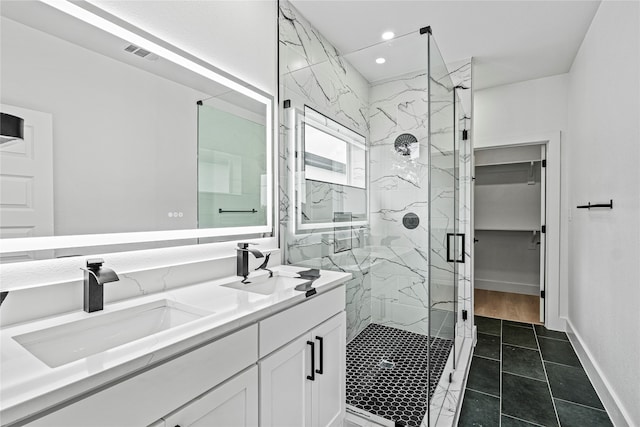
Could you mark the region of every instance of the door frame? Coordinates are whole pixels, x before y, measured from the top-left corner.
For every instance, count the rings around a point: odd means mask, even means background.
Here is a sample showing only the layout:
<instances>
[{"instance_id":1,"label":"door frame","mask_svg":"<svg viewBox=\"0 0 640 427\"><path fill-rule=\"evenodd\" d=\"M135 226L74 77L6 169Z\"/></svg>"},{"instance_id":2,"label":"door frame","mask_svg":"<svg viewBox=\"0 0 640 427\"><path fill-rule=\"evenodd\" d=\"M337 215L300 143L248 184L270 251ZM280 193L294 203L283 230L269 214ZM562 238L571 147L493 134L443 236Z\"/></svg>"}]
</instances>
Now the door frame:
<instances>
[{"instance_id":1,"label":"door frame","mask_svg":"<svg viewBox=\"0 0 640 427\"><path fill-rule=\"evenodd\" d=\"M545 325L548 329L565 331L566 319L560 315L565 312L561 307L560 267L561 253L560 242L562 230L561 225L561 135L560 131L508 137L474 139L473 150L530 145L546 145L546 206L545 291L544 308L546 314ZM472 274L472 308L474 305L474 300L475 278ZM475 229L471 226L472 239L475 238ZM475 171L475 162L472 157L472 170Z\"/></svg>"}]
</instances>

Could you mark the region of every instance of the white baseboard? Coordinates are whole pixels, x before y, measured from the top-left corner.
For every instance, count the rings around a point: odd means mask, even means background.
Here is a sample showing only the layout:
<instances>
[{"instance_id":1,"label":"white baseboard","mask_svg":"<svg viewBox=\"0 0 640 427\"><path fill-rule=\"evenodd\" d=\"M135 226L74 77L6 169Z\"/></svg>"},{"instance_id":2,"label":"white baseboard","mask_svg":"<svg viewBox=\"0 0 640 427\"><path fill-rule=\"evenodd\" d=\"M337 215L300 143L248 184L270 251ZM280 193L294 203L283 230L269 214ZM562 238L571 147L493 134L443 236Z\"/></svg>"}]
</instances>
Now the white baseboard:
<instances>
[{"instance_id":1,"label":"white baseboard","mask_svg":"<svg viewBox=\"0 0 640 427\"><path fill-rule=\"evenodd\" d=\"M476 278L475 279L475 289L479 289L513 293L531 295L540 295L540 284L527 284L523 283L500 281Z\"/></svg>"},{"instance_id":2,"label":"white baseboard","mask_svg":"<svg viewBox=\"0 0 640 427\"><path fill-rule=\"evenodd\" d=\"M633 426L630 414L627 412L597 363L579 335L575 330L570 320L566 318L566 332L576 352L578 357L584 368L593 386L615 427L629 427Z\"/></svg>"}]
</instances>

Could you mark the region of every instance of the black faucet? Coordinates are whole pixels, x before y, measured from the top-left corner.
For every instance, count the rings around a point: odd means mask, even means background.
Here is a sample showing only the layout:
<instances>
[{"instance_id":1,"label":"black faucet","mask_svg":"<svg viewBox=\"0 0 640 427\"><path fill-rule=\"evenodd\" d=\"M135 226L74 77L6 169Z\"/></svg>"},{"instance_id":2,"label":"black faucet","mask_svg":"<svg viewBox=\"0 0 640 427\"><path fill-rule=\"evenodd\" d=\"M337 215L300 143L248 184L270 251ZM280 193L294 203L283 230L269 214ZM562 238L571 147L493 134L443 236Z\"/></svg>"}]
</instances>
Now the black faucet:
<instances>
[{"instance_id":1,"label":"black faucet","mask_svg":"<svg viewBox=\"0 0 640 427\"><path fill-rule=\"evenodd\" d=\"M255 249L251 249L248 247L254 243L238 243L237 254L237 275L243 277L242 283L248 283L247 278L249 274L249 267L248 262L249 258L248 254L251 253L257 258L262 258L264 257L263 253Z\"/></svg>"},{"instance_id":2,"label":"black faucet","mask_svg":"<svg viewBox=\"0 0 640 427\"><path fill-rule=\"evenodd\" d=\"M273 271L268 268L267 267L270 257L271 253L269 253L265 255L265 259L263 263L255 269L255 271L260 270L264 270L268 272L269 272L269 276L270 278L273 277Z\"/></svg>"},{"instance_id":3,"label":"black faucet","mask_svg":"<svg viewBox=\"0 0 640 427\"><path fill-rule=\"evenodd\" d=\"M86 260L87 269L83 268L84 272L84 311L88 313L96 311L102 310L104 305L103 300L104 299L103 284L120 280L118 276L113 270L101 267L105 260L98 258Z\"/></svg>"}]
</instances>

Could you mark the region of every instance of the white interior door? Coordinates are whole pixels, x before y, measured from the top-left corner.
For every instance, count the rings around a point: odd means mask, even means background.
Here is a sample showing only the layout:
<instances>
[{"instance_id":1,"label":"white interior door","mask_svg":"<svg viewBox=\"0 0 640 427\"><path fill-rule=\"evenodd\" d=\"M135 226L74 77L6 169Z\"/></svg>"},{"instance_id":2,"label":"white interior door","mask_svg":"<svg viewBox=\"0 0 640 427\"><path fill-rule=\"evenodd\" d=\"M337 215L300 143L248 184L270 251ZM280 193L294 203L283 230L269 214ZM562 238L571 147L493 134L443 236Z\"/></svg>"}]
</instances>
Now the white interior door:
<instances>
[{"instance_id":1,"label":"white interior door","mask_svg":"<svg viewBox=\"0 0 640 427\"><path fill-rule=\"evenodd\" d=\"M545 292L546 278L546 270L545 266L546 262L546 232L541 232L540 235L540 322L544 324L545 318L545 299L543 296ZM546 229L546 145L541 145L541 158L542 162L541 173L541 209L540 213L541 231Z\"/></svg>"},{"instance_id":2,"label":"white interior door","mask_svg":"<svg viewBox=\"0 0 640 427\"><path fill-rule=\"evenodd\" d=\"M53 194L53 173L52 114L44 113L4 104L0 104L1 111L24 119L24 140L15 140L0 145L0 238L11 238L43 236L52 236L54 229ZM25 253L4 254L0 261L24 261L51 256L51 253Z\"/></svg>"}]
</instances>

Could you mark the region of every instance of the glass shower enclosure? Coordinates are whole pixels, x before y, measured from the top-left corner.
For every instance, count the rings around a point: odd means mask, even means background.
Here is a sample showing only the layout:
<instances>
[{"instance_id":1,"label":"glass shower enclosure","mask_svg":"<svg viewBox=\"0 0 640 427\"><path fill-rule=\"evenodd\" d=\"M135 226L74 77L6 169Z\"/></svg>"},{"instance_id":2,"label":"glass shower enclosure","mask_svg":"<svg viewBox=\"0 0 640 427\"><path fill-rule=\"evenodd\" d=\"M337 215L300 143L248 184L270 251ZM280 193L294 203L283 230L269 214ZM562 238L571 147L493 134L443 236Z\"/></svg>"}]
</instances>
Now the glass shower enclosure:
<instances>
[{"instance_id":1,"label":"glass shower enclosure","mask_svg":"<svg viewBox=\"0 0 640 427\"><path fill-rule=\"evenodd\" d=\"M279 2L280 165L280 223L285 262L310 267L352 272L353 278L346 284L347 318L347 413L384 425L430 426L443 423L443 402L450 401L449 376L456 367L456 357L467 335L462 327L459 301L465 302L464 292L459 292L465 276L463 270L467 243L460 214L464 215L460 173L465 154L459 154L465 118L453 81L428 27L353 52L341 53L288 2Z\"/></svg>"}]
</instances>

